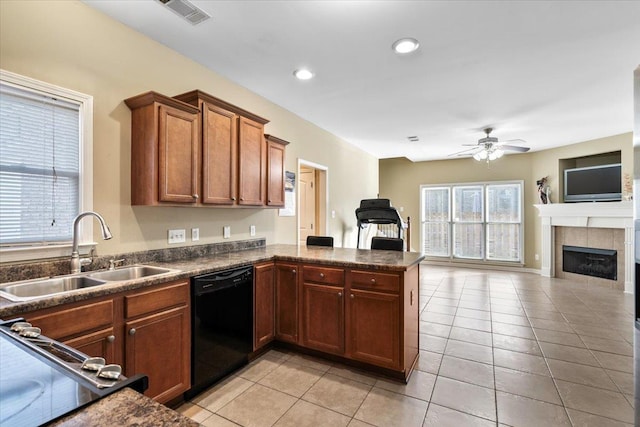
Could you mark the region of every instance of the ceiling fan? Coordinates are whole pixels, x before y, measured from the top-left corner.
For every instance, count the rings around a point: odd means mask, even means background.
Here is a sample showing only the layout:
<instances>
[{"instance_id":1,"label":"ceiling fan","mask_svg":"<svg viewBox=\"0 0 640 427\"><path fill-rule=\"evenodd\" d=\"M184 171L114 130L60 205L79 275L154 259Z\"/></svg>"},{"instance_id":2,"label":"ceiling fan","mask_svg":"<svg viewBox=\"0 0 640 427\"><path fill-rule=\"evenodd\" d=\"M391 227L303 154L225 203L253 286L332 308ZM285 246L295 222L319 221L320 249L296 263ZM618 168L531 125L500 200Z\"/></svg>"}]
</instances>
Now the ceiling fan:
<instances>
[{"instance_id":1,"label":"ceiling fan","mask_svg":"<svg viewBox=\"0 0 640 427\"><path fill-rule=\"evenodd\" d=\"M487 136L478 140L477 144L463 144L463 146L472 146L473 148L468 149L449 155L450 156L472 156L475 160L488 162L496 160L503 156L505 151L526 152L531 148L512 145L507 145L506 143L526 142L521 139L516 139L499 142L498 138L489 136L493 129L494 128L488 127L483 130Z\"/></svg>"}]
</instances>

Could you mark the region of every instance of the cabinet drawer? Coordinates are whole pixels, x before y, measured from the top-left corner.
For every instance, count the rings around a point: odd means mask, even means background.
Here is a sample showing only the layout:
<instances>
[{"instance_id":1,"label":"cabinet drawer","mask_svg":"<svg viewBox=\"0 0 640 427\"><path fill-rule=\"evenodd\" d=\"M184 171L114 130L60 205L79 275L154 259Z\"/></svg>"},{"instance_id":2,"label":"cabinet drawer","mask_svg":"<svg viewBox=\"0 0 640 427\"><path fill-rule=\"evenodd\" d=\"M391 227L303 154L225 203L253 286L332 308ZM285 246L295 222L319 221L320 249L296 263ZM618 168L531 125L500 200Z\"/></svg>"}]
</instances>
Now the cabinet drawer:
<instances>
[{"instance_id":1,"label":"cabinet drawer","mask_svg":"<svg viewBox=\"0 0 640 427\"><path fill-rule=\"evenodd\" d=\"M384 273L360 270L351 270L351 287L356 288L381 291L399 292L400 286L400 276L397 274Z\"/></svg>"},{"instance_id":2,"label":"cabinet drawer","mask_svg":"<svg viewBox=\"0 0 640 427\"><path fill-rule=\"evenodd\" d=\"M302 266L303 272L303 282L311 282L332 285L338 285L342 286L344 283L344 269L314 266Z\"/></svg>"},{"instance_id":3,"label":"cabinet drawer","mask_svg":"<svg viewBox=\"0 0 640 427\"><path fill-rule=\"evenodd\" d=\"M43 334L50 338L58 340L78 334L83 333L108 326L112 326L114 322L114 307L112 299L67 309L60 309L60 311L49 314L39 316L36 312L34 316L25 316L28 321L41 328Z\"/></svg>"},{"instance_id":4,"label":"cabinet drawer","mask_svg":"<svg viewBox=\"0 0 640 427\"><path fill-rule=\"evenodd\" d=\"M189 300L189 282L186 281L145 292L137 293L133 295L125 296L125 317L130 318L182 305L187 305Z\"/></svg>"}]
</instances>

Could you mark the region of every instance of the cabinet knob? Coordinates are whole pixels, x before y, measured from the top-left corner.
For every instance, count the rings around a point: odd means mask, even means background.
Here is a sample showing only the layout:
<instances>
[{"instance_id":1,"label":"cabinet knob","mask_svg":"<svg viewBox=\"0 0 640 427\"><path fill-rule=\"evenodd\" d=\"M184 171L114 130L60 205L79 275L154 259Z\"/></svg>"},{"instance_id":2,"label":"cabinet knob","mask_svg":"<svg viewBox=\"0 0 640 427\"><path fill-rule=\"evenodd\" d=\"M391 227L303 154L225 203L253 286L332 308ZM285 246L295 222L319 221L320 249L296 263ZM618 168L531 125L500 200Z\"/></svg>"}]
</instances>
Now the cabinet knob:
<instances>
[{"instance_id":1,"label":"cabinet knob","mask_svg":"<svg viewBox=\"0 0 640 427\"><path fill-rule=\"evenodd\" d=\"M320 277L323 278L325 277L324 273L320 273Z\"/></svg>"},{"instance_id":2,"label":"cabinet knob","mask_svg":"<svg viewBox=\"0 0 640 427\"><path fill-rule=\"evenodd\" d=\"M354 294L350 294L350 298L353 299L354 299Z\"/></svg>"},{"instance_id":3,"label":"cabinet knob","mask_svg":"<svg viewBox=\"0 0 640 427\"><path fill-rule=\"evenodd\" d=\"M271 203L273 201L270 199L269 198L268 203Z\"/></svg>"},{"instance_id":4,"label":"cabinet knob","mask_svg":"<svg viewBox=\"0 0 640 427\"><path fill-rule=\"evenodd\" d=\"M232 197L231 199L232 201L236 201L236 197Z\"/></svg>"},{"instance_id":5,"label":"cabinet knob","mask_svg":"<svg viewBox=\"0 0 640 427\"><path fill-rule=\"evenodd\" d=\"M136 330L135 328L131 328L129 331L129 335L133 336L134 334L135 336Z\"/></svg>"},{"instance_id":6,"label":"cabinet knob","mask_svg":"<svg viewBox=\"0 0 640 427\"><path fill-rule=\"evenodd\" d=\"M113 343L115 340L115 336L113 335L109 335L106 339L109 343Z\"/></svg>"},{"instance_id":7,"label":"cabinet knob","mask_svg":"<svg viewBox=\"0 0 640 427\"><path fill-rule=\"evenodd\" d=\"M297 273L296 269L292 269L292 274L297 274Z\"/></svg>"},{"instance_id":8,"label":"cabinet knob","mask_svg":"<svg viewBox=\"0 0 640 427\"><path fill-rule=\"evenodd\" d=\"M339 296L341 299L342 295L342 292L338 292L337 296L338 294L338 298Z\"/></svg>"},{"instance_id":9,"label":"cabinet knob","mask_svg":"<svg viewBox=\"0 0 640 427\"><path fill-rule=\"evenodd\" d=\"M199 195L198 194L194 194L193 197L193 198L197 200L199 197Z\"/></svg>"},{"instance_id":10,"label":"cabinet knob","mask_svg":"<svg viewBox=\"0 0 640 427\"><path fill-rule=\"evenodd\" d=\"M372 278L371 281L372 284L375 284L376 283L376 279L374 278Z\"/></svg>"},{"instance_id":11,"label":"cabinet knob","mask_svg":"<svg viewBox=\"0 0 640 427\"><path fill-rule=\"evenodd\" d=\"M240 201L244 201L244 198L240 198Z\"/></svg>"}]
</instances>

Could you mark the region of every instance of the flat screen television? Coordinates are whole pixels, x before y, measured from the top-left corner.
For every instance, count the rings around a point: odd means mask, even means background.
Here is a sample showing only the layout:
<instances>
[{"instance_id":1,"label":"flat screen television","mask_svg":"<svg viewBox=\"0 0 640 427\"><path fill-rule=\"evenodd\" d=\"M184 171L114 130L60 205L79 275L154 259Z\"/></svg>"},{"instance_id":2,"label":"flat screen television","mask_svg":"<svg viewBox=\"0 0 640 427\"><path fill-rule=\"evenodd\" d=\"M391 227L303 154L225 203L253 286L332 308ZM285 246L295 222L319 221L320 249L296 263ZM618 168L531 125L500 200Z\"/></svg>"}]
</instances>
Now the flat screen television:
<instances>
[{"instance_id":1,"label":"flat screen television","mask_svg":"<svg viewBox=\"0 0 640 427\"><path fill-rule=\"evenodd\" d=\"M565 170L564 175L564 202L609 201L620 201L622 197L621 163L570 169Z\"/></svg>"}]
</instances>

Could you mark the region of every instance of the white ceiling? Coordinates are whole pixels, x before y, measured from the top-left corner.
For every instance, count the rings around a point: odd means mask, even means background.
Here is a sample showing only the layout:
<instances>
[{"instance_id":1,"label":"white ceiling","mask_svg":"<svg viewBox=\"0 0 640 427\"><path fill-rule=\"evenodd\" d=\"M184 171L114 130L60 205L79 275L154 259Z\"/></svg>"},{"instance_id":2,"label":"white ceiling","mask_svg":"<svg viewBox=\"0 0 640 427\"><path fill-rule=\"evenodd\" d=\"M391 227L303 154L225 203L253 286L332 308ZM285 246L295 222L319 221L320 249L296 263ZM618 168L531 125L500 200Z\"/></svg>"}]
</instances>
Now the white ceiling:
<instances>
[{"instance_id":1,"label":"white ceiling","mask_svg":"<svg viewBox=\"0 0 640 427\"><path fill-rule=\"evenodd\" d=\"M376 156L382 158L405 156L414 161L442 159L484 136L481 129L492 125L499 140L522 138L534 151L627 132L633 130L633 71L640 63L640 1L302 1L229 1L191 0L197 6L213 17L194 27L155 0L84 0L93 7ZM411 56L398 56L391 49L391 44L402 36L419 39L421 48ZM313 70L317 76L309 81L297 81L291 73L302 65ZM408 142L407 136L419 136L420 142Z\"/></svg>"}]
</instances>

